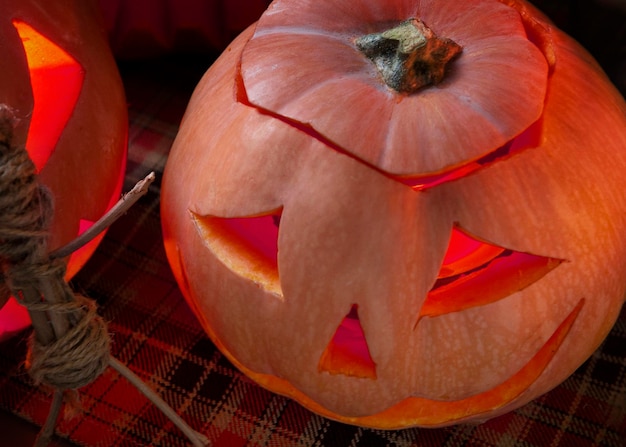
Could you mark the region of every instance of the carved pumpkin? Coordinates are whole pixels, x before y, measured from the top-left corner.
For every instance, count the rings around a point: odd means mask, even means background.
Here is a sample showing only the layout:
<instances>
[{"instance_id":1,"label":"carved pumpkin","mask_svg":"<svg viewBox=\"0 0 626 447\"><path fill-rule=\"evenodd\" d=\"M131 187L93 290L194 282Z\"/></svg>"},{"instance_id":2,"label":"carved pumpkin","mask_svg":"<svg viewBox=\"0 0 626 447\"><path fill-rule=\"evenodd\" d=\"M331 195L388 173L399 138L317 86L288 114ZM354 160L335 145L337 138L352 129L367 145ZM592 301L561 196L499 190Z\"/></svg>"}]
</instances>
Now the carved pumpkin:
<instances>
[{"instance_id":1,"label":"carved pumpkin","mask_svg":"<svg viewBox=\"0 0 626 447\"><path fill-rule=\"evenodd\" d=\"M102 216L119 198L124 176L126 154L127 114L122 85L94 4L80 0L46 1L5 0L0 5L0 51L3 61L3 71L0 77L0 105L11 110L15 117L13 144L25 146L38 171L39 181L52 191L55 204L55 213L48 246L53 249L68 243ZM0 339L27 326L29 321L26 311L12 299L0 310ZM87 260L101 239L101 235L93 241L73 254L68 261L67 278L73 276ZM8 298L4 282L0 281L0 305L4 305Z\"/></svg>"},{"instance_id":2,"label":"carved pumpkin","mask_svg":"<svg viewBox=\"0 0 626 447\"><path fill-rule=\"evenodd\" d=\"M597 348L614 323L623 304L626 278L626 195L621 181L626 168L626 104L590 55L522 0L357 0L276 0L254 27L241 34L207 72L192 97L168 161L163 182L162 211L166 252L185 296L212 340L239 369L266 388L293 398L315 412L343 422L381 428L439 426L494 417L524 404L562 382Z\"/></svg>"}]
</instances>

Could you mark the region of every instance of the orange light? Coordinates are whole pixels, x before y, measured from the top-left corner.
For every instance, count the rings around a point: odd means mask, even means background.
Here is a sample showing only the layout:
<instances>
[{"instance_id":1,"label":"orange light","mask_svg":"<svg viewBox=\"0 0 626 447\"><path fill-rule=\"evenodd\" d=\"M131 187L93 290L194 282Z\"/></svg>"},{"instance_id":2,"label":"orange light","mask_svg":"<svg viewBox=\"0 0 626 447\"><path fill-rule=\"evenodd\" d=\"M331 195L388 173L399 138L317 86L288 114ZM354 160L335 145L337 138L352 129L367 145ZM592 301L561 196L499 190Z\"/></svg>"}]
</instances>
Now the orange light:
<instances>
[{"instance_id":1,"label":"orange light","mask_svg":"<svg viewBox=\"0 0 626 447\"><path fill-rule=\"evenodd\" d=\"M233 218L223 218L211 216L203 216L190 212L199 235L209 250L232 271L254 282L267 291L282 299L282 291L280 285L278 270L278 227L282 210L273 210L264 215Z\"/></svg>"},{"instance_id":2,"label":"orange light","mask_svg":"<svg viewBox=\"0 0 626 447\"><path fill-rule=\"evenodd\" d=\"M16 298L10 297L3 307L0 310L0 342L11 337L24 329L30 325L30 318L27 309L17 302Z\"/></svg>"},{"instance_id":3,"label":"orange light","mask_svg":"<svg viewBox=\"0 0 626 447\"><path fill-rule=\"evenodd\" d=\"M485 264L504 252L504 248L482 242L469 236L469 235L456 226L453 229L450 240L438 278L444 278L461 274L481 265Z\"/></svg>"},{"instance_id":4,"label":"orange light","mask_svg":"<svg viewBox=\"0 0 626 447\"><path fill-rule=\"evenodd\" d=\"M53 151L68 121L72 114L80 93L84 77L84 72L81 66L66 52L25 22L14 19L13 24L22 40L30 73L31 86L34 100L34 104L26 146L28 152L35 165L38 172L42 169Z\"/></svg>"},{"instance_id":5,"label":"orange light","mask_svg":"<svg viewBox=\"0 0 626 447\"><path fill-rule=\"evenodd\" d=\"M391 177L410 187L416 191L422 191L449 182L465 177L473 173L497 162L501 161L530 148L537 147L541 144L542 134L542 121L539 120L530 126L523 132L512 140L495 150L484 155L476 160L465 163L451 168L442 172L433 174L412 176L393 176Z\"/></svg>"},{"instance_id":6,"label":"orange light","mask_svg":"<svg viewBox=\"0 0 626 447\"><path fill-rule=\"evenodd\" d=\"M446 254L436 281L426 298L420 311L417 322L424 317L435 317L495 302L527 287L540 279L563 262L563 260L510 250L475 238L458 227L454 227Z\"/></svg>"}]
</instances>

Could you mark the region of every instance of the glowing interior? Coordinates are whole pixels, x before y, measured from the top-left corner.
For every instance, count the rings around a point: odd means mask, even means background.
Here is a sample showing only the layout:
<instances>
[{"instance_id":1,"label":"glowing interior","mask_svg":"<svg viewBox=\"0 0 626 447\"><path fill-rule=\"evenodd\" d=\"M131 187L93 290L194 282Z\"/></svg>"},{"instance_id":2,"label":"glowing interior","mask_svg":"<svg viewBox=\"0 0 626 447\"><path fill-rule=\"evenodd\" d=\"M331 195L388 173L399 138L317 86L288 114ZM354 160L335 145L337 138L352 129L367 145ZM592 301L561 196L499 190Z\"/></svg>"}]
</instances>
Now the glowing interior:
<instances>
[{"instance_id":1,"label":"glowing interior","mask_svg":"<svg viewBox=\"0 0 626 447\"><path fill-rule=\"evenodd\" d=\"M534 283L560 264L563 260L510 250L479 240L456 226L453 230L447 251L438 276L420 311L418 320L423 317L434 317L491 303L504 298Z\"/></svg>"},{"instance_id":2,"label":"glowing interior","mask_svg":"<svg viewBox=\"0 0 626 447\"><path fill-rule=\"evenodd\" d=\"M475 161L472 161L441 173L421 176L393 177L397 180L409 186L416 191L424 190L451 181L464 177L501 158L511 155L511 150L512 144L509 143L504 146L489 154Z\"/></svg>"},{"instance_id":3,"label":"glowing interior","mask_svg":"<svg viewBox=\"0 0 626 447\"><path fill-rule=\"evenodd\" d=\"M212 252L232 271L256 283L267 291L282 298L278 274L278 230L280 219L280 210L276 210L264 215L236 218L224 218L209 216L201 216L191 211L192 218L203 241Z\"/></svg>"},{"instance_id":4,"label":"glowing interior","mask_svg":"<svg viewBox=\"0 0 626 447\"><path fill-rule=\"evenodd\" d=\"M16 299L11 296L0 310L0 342L9 338L30 325L30 318L28 312L25 307L18 303Z\"/></svg>"},{"instance_id":5,"label":"glowing interior","mask_svg":"<svg viewBox=\"0 0 626 447\"><path fill-rule=\"evenodd\" d=\"M376 379L376 365L371 357L365 336L358 317L358 305L353 305L350 311L342 321L320 359L318 370L321 372L327 372L331 374L341 374L353 377L363 378Z\"/></svg>"},{"instance_id":6,"label":"glowing interior","mask_svg":"<svg viewBox=\"0 0 626 447\"><path fill-rule=\"evenodd\" d=\"M68 265L66 273L66 278L69 279L83 266L91 254L92 250L92 245L94 246L98 244L104 235L104 233L93 239L87 244L81 247L70 255L70 259L68 261ZM94 221L86 219L79 219L79 227L77 236L81 235L94 225Z\"/></svg>"},{"instance_id":7,"label":"glowing interior","mask_svg":"<svg viewBox=\"0 0 626 447\"><path fill-rule=\"evenodd\" d=\"M29 69L31 85L34 101L34 105L26 145L27 150L38 171L42 169L53 151L76 105L81 89L84 77L84 72L81 66L61 48L26 23L20 20L13 20L13 24L22 40Z\"/></svg>"},{"instance_id":8,"label":"glowing interior","mask_svg":"<svg viewBox=\"0 0 626 447\"><path fill-rule=\"evenodd\" d=\"M480 241L473 238L456 226L452 230L449 244L439 273L437 278L445 278L461 274L470 270L491 260L504 252L504 248Z\"/></svg>"}]
</instances>

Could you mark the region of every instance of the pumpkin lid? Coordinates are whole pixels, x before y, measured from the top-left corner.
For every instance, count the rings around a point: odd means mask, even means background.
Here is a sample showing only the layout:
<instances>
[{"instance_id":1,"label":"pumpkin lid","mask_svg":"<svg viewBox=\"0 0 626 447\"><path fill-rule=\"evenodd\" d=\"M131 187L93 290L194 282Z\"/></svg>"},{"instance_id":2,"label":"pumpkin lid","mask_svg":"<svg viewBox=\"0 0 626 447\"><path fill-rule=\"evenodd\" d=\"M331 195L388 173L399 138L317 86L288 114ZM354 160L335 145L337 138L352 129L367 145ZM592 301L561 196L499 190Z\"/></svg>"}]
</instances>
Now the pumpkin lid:
<instances>
[{"instance_id":1,"label":"pumpkin lid","mask_svg":"<svg viewBox=\"0 0 626 447\"><path fill-rule=\"evenodd\" d=\"M276 0L258 22L255 32L243 51L240 72L247 102L263 111L315 134L332 147L393 175L429 175L441 173L474 161L501 148L537 121L541 115L546 95L549 68L546 57L527 35L524 20L516 9L497 0L486 0L477 4L450 0L408 0L388 2L325 0ZM441 82L410 94L397 92L386 85L376 65L357 48L356 39L393 28L411 19L420 20L439 37L452 40L462 47L462 53L451 61Z\"/></svg>"}]
</instances>

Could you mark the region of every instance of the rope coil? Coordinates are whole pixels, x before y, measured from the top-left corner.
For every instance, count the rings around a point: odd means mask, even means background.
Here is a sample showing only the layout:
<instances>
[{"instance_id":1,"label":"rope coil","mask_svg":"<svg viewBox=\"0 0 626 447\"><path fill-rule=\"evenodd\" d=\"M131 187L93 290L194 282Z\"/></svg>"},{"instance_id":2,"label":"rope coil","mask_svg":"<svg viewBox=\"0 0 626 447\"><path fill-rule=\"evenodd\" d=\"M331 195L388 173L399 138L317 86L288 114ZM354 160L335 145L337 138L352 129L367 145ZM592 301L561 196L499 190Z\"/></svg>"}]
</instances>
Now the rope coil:
<instances>
[{"instance_id":1,"label":"rope coil","mask_svg":"<svg viewBox=\"0 0 626 447\"><path fill-rule=\"evenodd\" d=\"M65 263L59 259L49 259L47 247L48 230L54 213L53 201L49 191L37 183L35 166L24 148L12 145L13 113L8 107L0 107L0 211L0 263L4 280L9 291L28 309L31 316L39 312L39 318L32 318L37 331L37 321L42 321L66 319L66 323L57 326L53 337L43 337L35 333L31 336L26 364L29 373L35 382L63 390L80 388L94 381L108 366L110 340L105 322L97 315L95 303L87 298L76 296L64 279Z\"/></svg>"},{"instance_id":2,"label":"rope coil","mask_svg":"<svg viewBox=\"0 0 626 447\"><path fill-rule=\"evenodd\" d=\"M65 262L61 259L81 246L109 225L146 193L155 176L152 172L140 182L87 231L73 241L51 253L47 249L48 229L53 216L53 201L49 191L37 183L36 170L25 148L12 145L13 129L17 120L10 107L0 104L0 302L9 295L13 295L28 309L34 328L30 341L26 361L27 370L35 383L47 385L55 389L49 415L36 440L35 447L45 447L53 436L56 420L66 395L69 400L69 407L77 408L77 389L94 381L109 365L125 377L163 412L189 439L195 447L210 445L208 438L194 430L164 401L131 371L110 355L110 338L105 321L98 316L95 301L75 294L65 280Z\"/></svg>"},{"instance_id":3,"label":"rope coil","mask_svg":"<svg viewBox=\"0 0 626 447\"><path fill-rule=\"evenodd\" d=\"M76 307L86 311L83 318L68 332L61 338L49 345L44 346L37 342L36 338L31 338L26 363L29 373L35 382L47 384L63 390L80 388L92 382L107 368L109 361L109 338L106 324L102 318L97 315L95 302L80 296L80 301L72 304Z\"/></svg>"}]
</instances>

